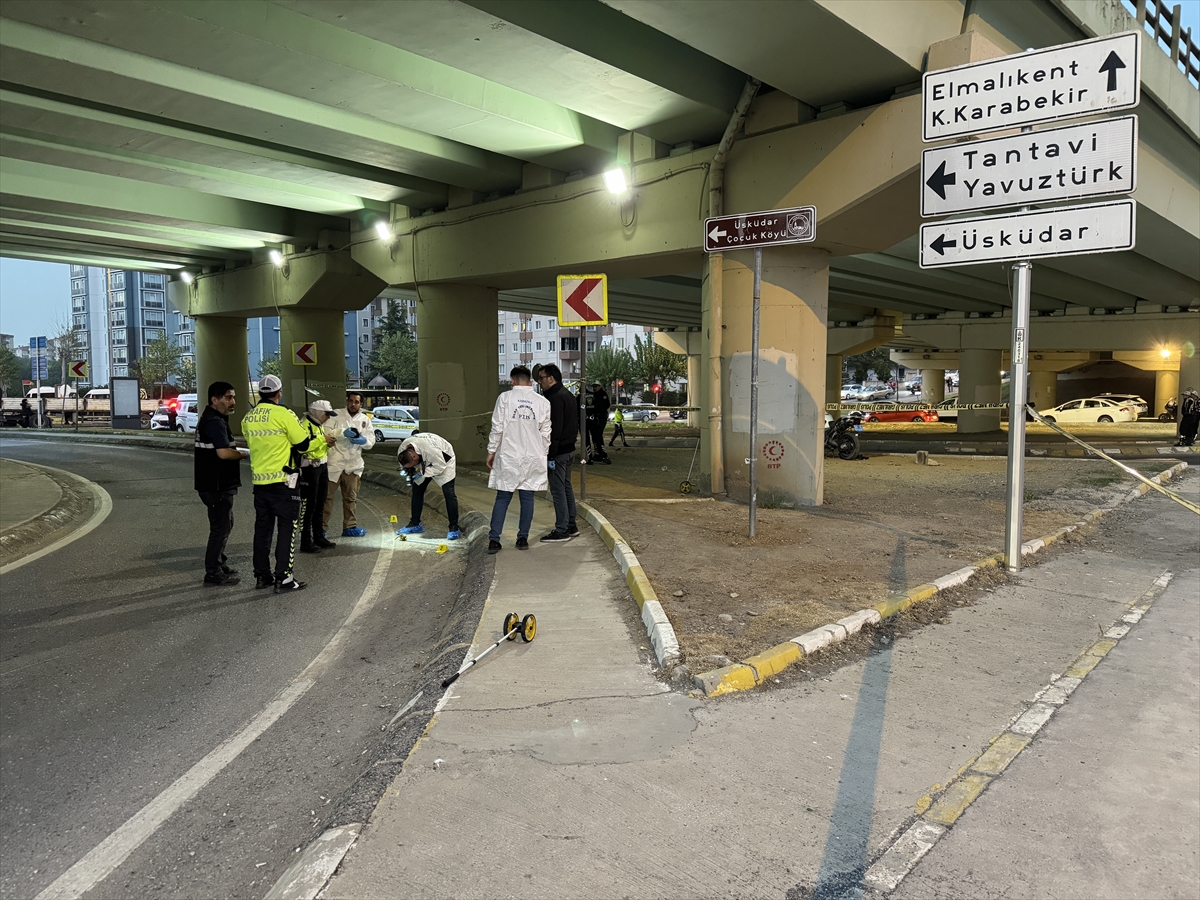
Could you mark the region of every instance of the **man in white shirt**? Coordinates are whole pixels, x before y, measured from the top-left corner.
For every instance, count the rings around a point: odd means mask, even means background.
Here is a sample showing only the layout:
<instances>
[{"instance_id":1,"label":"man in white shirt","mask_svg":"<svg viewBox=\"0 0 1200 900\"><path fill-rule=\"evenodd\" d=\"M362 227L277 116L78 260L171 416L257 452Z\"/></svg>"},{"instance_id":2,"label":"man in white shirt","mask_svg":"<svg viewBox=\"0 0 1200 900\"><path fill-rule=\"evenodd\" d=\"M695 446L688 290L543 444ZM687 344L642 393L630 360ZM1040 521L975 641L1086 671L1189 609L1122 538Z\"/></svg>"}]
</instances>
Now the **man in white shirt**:
<instances>
[{"instance_id":1,"label":"man in white shirt","mask_svg":"<svg viewBox=\"0 0 1200 900\"><path fill-rule=\"evenodd\" d=\"M487 466L491 472L489 486L497 491L490 524L488 553L495 554L501 549L500 536L513 493L518 492L520 499L520 512L516 549L528 550L528 535L532 522L534 503L533 491L548 489L547 458L551 432L550 402L533 389L529 368L518 366L510 371L512 389L498 397L494 408L488 446Z\"/></svg>"},{"instance_id":2,"label":"man in white shirt","mask_svg":"<svg viewBox=\"0 0 1200 900\"><path fill-rule=\"evenodd\" d=\"M368 416L362 412L362 395L351 391L347 396L346 408L336 410L334 416L323 424L328 446L328 472L329 488L323 512L323 532L327 532L333 508L335 491L341 489L343 518L342 537L361 537L367 535L367 530L357 526L355 511L361 476L364 470L362 452L374 446L374 432Z\"/></svg>"}]
</instances>

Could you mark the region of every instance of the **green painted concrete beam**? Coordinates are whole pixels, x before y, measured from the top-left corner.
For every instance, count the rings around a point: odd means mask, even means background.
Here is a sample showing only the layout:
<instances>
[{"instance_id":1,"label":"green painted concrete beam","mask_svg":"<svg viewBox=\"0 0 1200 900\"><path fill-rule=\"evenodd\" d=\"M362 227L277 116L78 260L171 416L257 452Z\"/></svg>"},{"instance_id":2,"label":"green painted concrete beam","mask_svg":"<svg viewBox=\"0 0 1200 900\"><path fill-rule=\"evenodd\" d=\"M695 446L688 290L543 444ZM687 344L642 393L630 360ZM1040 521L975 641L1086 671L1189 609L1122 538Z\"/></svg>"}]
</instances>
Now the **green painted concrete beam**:
<instances>
[{"instance_id":1,"label":"green painted concrete beam","mask_svg":"<svg viewBox=\"0 0 1200 900\"><path fill-rule=\"evenodd\" d=\"M456 182L468 187L494 183L497 179L520 182L520 163L491 152L349 110L337 108L255 85L11 19L0 20L0 48L24 52L36 57L106 73L249 110L272 119L285 119L373 141L393 148L397 155L409 155L416 161L457 174ZM265 4L251 4L262 9Z\"/></svg>"},{"instance_id":2,"label":"green painted concrete beam","mask_svg":"<svg viewBox=\"0 0 1200 900\"><path fill-rule=\"evenodd\" d=\"M86 232L90 230L99 235L110 235L117 241L129 237L135 239L173 237L181 247L210 248L236 256L238 251L246 251L266 247L263 240L211 229L206 230L201 226L187 228L165 224L157 221L149 222L93 215L72 214L43 210L30 210L0 203L0 214L15 222L23 222L28 226L43 227L55 226L64 230Z\"/></svg>"},{"instance_id":3,"label":"green painted concrete beam","mask_svg":"<svg viewBox=\"0 0 1200 900\"><path fill-rule=\"evenodd\" d=\"M77 235L83 238L98 239L111 246L135 247L180 252L188 257L197 258L208 257L215 261L235 258L250 259L249 253L211 246L205 246L158 236L146 236L101 229L82 227L78 224L64 224L52 222L39 222L4 216L0 210L0 229L5 233L35 237L41 235L53 238L63 235Z\"/></svg>"},{"instance_id":4,"label":"green painted concrete beam","mask_svg":"<svg viewBox=\"0 0 1200 900\"><path fill-rule=\"evenodd\" d=\"M468 5L544 37L708 107L728 112L734 108L746 80L743 73L597 0L573 0L569 4L556 0L462 0Z\"/></svg>"},{"instance_id":5,"label":"green painted concrete beam","mask_svg":"<svg viewBox=\"0 0 1200 900\"><path fill-rule=\"evenodd\" d=\"M120 148L109 148L86 141L55 136L50 138L0 124L0 145L9 145L4 148L5 155L35 160L44 157L43 151L69 154L72 158L72 167L104 173L103 162L134 166L152 171L144 174L152 178L159 172L189 179L202 179L205 184L195 186L204 192L273 204L315 213L344 215L368 208L383 212L388 211L388 204L347 194L235 171L203 164Z\"/></svg>"},{"instance_id":6,"label":"green painted concrete beam","mask_svg":"<svg viewBox=\"0 0 1200 900\"><path fill-rule=\"evenodd\" d=\"M299 214L263 204L213 195L178 187L152 184L129 179L0 156L0 196L50 201L99 210L119 210L185 222L197 222L238 229L270 242L282 242L295 235Z\"/></svg>"},{"instance_id":7,"label":"green painted concrete beam","mask_svg":"<svg viewBox=\"0 0 1200 900\"><path fill-rule=\"evenodd\" d=\"M121 269L156 271L173 271L184 267L178 264L158 263L150 262L140 258L120 255L107 255L98 251L93 253L61 252L0 242L0 257L3 257Z\"/></svg>"},{"instance_id":8,"label":"green painted concrete beam","mask_svg":"<svg viewBox=\"0 0 1200 900\"><path fill-rule=\"evenodd\" d=\"M300 56L323 60L392 83L398 90L415 92L468 111L473 119L482 114L491 120L483 129L454 127L453 137L471 144L532 162L552 152L583 145L614 156L621 129L546 100L289 9L271 4L220 4L175 0L169 10L220 28L238 32ZM442 114L447 121L457 118L453 113Z\"/></svg>"},{"instance_id":9,"label":"green painted concrete beam","mask_svg":"<svg viewBox=\"0 0 1200 900\"><path fill-rule=\"evenodd\" d=\"M222 258L184 251L168 251L147 247L116 245L107 242L48 235L36 235L5 228L0 228L0 242L8 246L22 246L62 253L71 253L81 255L101 255L124 256L141 260L147 263L153 263L175 267L186 266L210 266L222 262Z\"/></svg>"},{"instance_id":10,"label":"green painted concrete beam","mask_svg":"<svg viewBox=\"0 0 1200 900\"><path fill-rule=\"evenodd\" d=\"M129 131L133 135L145 133L246 156L249 168L257 158L269 159L297 169L300 176L306 170L351 179L351 185L361 196L383 201L398 202L417 207L443 206L447 199L447 186L442 183L392 170L242 136L216 131L192 124L184 125L158 117L91 103L80 99L44 92L4 82L0 94L0 111L8 104L38 113L44 112Z\"/></svg>"}]
</instances>

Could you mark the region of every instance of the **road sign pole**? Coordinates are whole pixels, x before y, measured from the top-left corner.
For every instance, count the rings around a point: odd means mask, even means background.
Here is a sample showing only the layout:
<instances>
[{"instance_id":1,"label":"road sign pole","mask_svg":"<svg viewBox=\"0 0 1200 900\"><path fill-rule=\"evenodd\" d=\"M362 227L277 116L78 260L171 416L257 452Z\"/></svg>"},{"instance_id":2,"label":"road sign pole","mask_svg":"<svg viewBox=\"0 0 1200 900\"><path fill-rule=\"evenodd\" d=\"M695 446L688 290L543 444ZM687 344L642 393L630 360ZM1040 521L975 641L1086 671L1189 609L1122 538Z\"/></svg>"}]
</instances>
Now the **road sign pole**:
<instances>
[{"instance_id":1,"label":"road sign pole","mask_svg":"<svg viewBox=\"0 0 1200 900\"><path fill-rule=\"evenodd\" d=\"M586 428L586 390L585 371L586 349L586 325L581 325L579 341L580 355L579 410L579 421L581 441L580 488L580 499L586 500L587 435Z\"/></svg>"},{"instance_id":2,"label":"road sign pole","mask_svg":"<svg viewBox=\"0 0 1200 900\"><path fill-rule=\"evenodd\" d=\"M1013 574L1020 570L1021 556L1025 470L1026 407L1027 399L1029 330L1032 265L1029 261L1021 261L1013 264L1013 328L1011 356L1009 410L1008 486L1005 551L1008 571Z\"/></svg>"},{"instance_id":3,"label":"road sign pole","mask_svg":"<svg viewBox=\"0 0 1200 900\"><path fill-rule=\"evenodd\" d=\"M759 352L762 262L762 247L755 247L754 253L752 336L749 432L749 493L749 538L756 538L757 498L757 459L758 455L757 442L759 376Z\"/></svg>"}]
</instances>

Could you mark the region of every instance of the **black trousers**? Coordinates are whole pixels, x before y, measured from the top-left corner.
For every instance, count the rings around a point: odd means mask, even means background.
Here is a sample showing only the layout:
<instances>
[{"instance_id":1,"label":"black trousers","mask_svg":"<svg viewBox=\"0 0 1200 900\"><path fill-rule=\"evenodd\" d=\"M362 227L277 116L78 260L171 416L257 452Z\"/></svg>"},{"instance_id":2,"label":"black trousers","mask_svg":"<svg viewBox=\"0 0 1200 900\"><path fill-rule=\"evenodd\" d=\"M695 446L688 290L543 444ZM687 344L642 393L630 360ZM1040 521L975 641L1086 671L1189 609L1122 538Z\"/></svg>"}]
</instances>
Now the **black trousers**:
<instances>
[{"instance_id":1,"label":"black trousers","mask_svg":"<svg viewBox=\"0 0 1200 900\"><path fill-rule=\"evenodd\" d=\"M284 483L254 486L255 523L253 545L253 566L256 577L273 577L278 582L292 576L299 535L299 524L303 511L299 485L291 489ZM273 573L271 565L271 541L276 530L277 536L274 557L275 564Z\"/></svg>"},{"instance_id":2,"label":"black trousers","mask_svg":"<svg viewBox=\"0 0 1200 900\"><path fill-rule=\"evenodd\" d=\"M448 521L448 531L454 531L459 530L459 506L456 494L455 484L456 478L442 486ZM415 526L420 524L423 511L425 493L428 486L432 483L432 479L427 479L420 484L412 484L410 521L409 526Z\"/></svg>"},{"instance_id":3,"label":"black trousers","mask_svg":"<svg viewBox=\"0 0 1200 900\"><path fill-rule=\"evenodd\" d=\"M205 566L206 574L215 577L223 574L223 567L226 562L225 548L234 524L233 507L237 489L222 492L199 492L199 497L207 508L210 529L205 556Z\"/></svg>"},{"instance_id":4,"label":"black trousers","mask_svg":"<svg viewBox=\"0 0 1200 900\"><path fill-rule=\"evenodd\" d=\"M1189 414L1181 416L1180 435L1181 442L1190 445L1195 441L1200 423L1200 415Z\"/></svg>"},{"instance_id":5,"label":"black trousers","mask_svg":"<svg viewBox=\"0 0 1200 900\"><path fill-rule=\"evenodd\" d=\"M302 479L300 485L304 512L300 530L300 547L312 547L315 540L321 536L322 526L322 513L326 502L329 484L326 465L310 467L303 467L301 471Z\"/></svg>"}]
</instances>

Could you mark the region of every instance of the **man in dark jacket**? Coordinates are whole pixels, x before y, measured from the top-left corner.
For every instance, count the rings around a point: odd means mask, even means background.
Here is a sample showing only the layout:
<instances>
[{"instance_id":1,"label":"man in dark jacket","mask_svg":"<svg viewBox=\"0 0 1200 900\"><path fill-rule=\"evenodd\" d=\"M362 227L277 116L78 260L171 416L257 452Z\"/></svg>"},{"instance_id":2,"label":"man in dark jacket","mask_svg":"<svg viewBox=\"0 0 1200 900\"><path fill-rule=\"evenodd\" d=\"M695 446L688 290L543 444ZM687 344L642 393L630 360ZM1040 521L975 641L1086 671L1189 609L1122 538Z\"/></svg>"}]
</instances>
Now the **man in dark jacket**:
<instances>
[{"instance_id":1,"label":"man in dark jacket","mask_svg":"<svg viewBox=\"0 0 1200 900\"><path fill-rule=\"evenodd\" d=\"M541 367L536 377L550 405L551 433L547 463L550 492L555 506L556 521L555 530L541 538L541 542L567 542L579 533L576 523L576 507L571 480L571 471L579 425L577 398L563 386L561 370L554 363Z\"/></svg>"},{"instance_id":2,"label":"man in dark jacket","mask_svg":"<svg viewBox=\"0 0 1200 900\"><path fill-rule=\"evenodd\" d=\"M590 445L587 456L590 461L607 463L611 462L604 448L604 441L603 434L607 425L610 406L610 401L607 393L599 382L594 382L591 386L587 404L587 428Z\"/></svg>"},{"instance_id":3,"label":"man in dark jacket","mask_svg":"<svg viewBox=\"0 0 1200 900\"><path fill-rule=\"evenodd\" d=\"M194 447L195 459L195 488L208 511L210 530L205 557L205 585L233 585L239 582L236 571L228 566L224 550L233 526L233 505L240 483L240 461L248 455L248 451L235 447L228 420L236 405L236 397L233 385L218 380L208 387L208 402L199 419L196 430Z\"/></svg>"}]
</instances>

